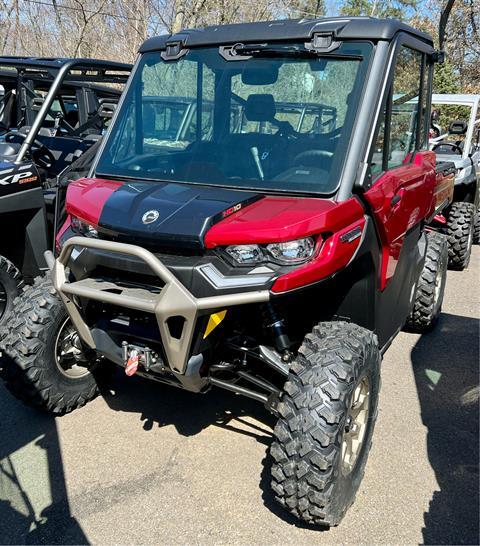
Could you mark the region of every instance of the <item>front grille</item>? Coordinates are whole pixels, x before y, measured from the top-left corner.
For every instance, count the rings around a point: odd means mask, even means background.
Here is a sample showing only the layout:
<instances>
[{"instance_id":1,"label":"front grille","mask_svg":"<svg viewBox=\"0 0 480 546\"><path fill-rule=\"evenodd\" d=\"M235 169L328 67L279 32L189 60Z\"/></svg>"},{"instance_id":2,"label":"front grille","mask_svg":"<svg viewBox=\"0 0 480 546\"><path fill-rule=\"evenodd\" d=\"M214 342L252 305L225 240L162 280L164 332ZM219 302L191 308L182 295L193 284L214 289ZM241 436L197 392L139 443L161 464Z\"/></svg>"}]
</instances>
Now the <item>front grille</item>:
<instances>
[{"instance_id":1,"label":"front grille","mask_svg":"<svg viewBox=\"0 0 480 546\"><path fill-rule=\"evenodd\" d=\"M145 273L133 272L120 269L116 269L101 265L99 265L89 273L89 277L97 279L101 279L107 282L113 282L126 288L145 288L152 291L160 291L165 284L162 280L152 273L146 265L145 268Z\"/></svg>"},{"instance_id":2,"label":"front grille","mask_svg":"<svg viewBox=\"0 0 480 546\"><path fill-rule=\"evenodd\" d=\"M188 243L181 241L168 243L163 241L158 243L132 236L112 233L113 232L102 231L99 235L100 239L115 242L132 244L140 246L159 256L163 255L168 256L202 257L205 253L204 249L190 247Z\"/></svg>"}]
</instances>

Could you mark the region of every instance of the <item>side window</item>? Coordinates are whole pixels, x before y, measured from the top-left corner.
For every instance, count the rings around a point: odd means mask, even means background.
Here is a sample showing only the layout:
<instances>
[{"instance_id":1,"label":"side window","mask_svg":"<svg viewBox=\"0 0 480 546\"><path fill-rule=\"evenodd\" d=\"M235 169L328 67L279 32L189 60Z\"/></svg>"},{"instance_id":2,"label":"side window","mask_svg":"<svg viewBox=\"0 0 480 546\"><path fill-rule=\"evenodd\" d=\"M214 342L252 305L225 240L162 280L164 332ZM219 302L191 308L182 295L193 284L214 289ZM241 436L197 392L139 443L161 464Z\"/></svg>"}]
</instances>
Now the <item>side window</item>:
<instances>
[{"instance_id":1,"label":"side window","mask_svg":"<svg viewBox=\"0 0 480 546\"><path fill-rule=\"evenodd\" d=\"M380 123L379 124L378 135L374 145L373 153L370 165L370 171L372 176L375 176L380 173L388 167L384 166L384 156L388 150L386 146L385 139L385 123L386 113L384 112L381 117Z\"/></svg>"},{"instance_id":2,"label":"side window","mask_svg":"<svg viewBox=\"0 0 480 546\"><path fill-rule=\"evenodd\" d=\"M423 68L424 58L423 54L407 47L402 46L397 55L394 75L388 98L386 110L382 114L376 142L375 141L371 165L371 171L373 175L385 170L400 166L409 162L415 149L422 147L424 139L423 131L417 131L417 127L423 124L426 103L419 105L422 87L425 89L426 83L426 74Z\"/></svg>"},{"instance_id":3,"label":"side window","mask_svg":"<svg viewBox=\"0 0 480 546\"><path fill-rule=\"evenodd\" d=\"M142 88L143 134L144 138L143 143L148 151L154 152L160 147L167 147L177 149L185 149L189 144L197 139L197 80L202 77L201 123L200 140L208 139L211 132L212 121L214 86L214 72L207 67L199 66L196 62L186 59L172 64L164 63L151 66L147 65L143 68L142 77ZM178 78L181 73L183 78Z\"/></svg>"}]
</instances>

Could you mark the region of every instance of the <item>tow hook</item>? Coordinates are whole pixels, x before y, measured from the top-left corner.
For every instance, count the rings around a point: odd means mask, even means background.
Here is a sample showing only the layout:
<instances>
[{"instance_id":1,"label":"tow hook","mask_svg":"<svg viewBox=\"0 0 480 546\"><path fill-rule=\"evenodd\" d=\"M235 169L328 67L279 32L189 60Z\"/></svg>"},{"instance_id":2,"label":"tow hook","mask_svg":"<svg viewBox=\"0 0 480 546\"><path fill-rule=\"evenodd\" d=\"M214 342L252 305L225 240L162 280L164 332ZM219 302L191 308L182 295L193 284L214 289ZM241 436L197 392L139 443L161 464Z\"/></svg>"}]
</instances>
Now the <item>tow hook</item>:
<instances>
[{"instance_id":1,"label":"tow hook","mask_svg":"<svg viewBox=\"0 0 480 546\"><path fill-rule=\"evenodd\" d=\"M147 347L141 347L129 344L126 340L122 342L123 361L126 375L128 376L132 376L137 372L140 365L144 367L147 372L157 363L157 357L156 353L152 353L151 349Z\"/></svg>"}]
</instances>

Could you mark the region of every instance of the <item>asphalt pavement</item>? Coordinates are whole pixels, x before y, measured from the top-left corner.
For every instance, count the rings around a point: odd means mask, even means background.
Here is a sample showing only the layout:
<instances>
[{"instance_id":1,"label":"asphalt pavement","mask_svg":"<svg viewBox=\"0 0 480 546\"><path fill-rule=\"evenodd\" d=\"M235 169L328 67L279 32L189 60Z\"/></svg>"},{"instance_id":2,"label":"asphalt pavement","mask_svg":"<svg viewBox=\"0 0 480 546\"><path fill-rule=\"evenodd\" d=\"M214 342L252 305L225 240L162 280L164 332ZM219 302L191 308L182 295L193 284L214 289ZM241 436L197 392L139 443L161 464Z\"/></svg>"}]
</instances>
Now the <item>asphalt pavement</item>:
<instances>
[{"instance_id":1,"label":"asphalt pavement","mask_svg":"<svg viewBox=\"0 0 480 546\"><path fill-rule=\"evenodd\" d=\"M74 413L55 419L22 406L0 384L0 544L329 544L479 544L478 449L480 270L480 247L475 247L469 270L449 273L443 313L436 331L423 336L401 333L385 355L382 370L382 384L378 420L366 473L355 502L339 527L326 531L313 530L297 522L276 506L269 488L269 448L274 420L255 402L218 390L199 396L136 378L126 378L119 370L110 393Z\"/></svg>"}]
</instances>

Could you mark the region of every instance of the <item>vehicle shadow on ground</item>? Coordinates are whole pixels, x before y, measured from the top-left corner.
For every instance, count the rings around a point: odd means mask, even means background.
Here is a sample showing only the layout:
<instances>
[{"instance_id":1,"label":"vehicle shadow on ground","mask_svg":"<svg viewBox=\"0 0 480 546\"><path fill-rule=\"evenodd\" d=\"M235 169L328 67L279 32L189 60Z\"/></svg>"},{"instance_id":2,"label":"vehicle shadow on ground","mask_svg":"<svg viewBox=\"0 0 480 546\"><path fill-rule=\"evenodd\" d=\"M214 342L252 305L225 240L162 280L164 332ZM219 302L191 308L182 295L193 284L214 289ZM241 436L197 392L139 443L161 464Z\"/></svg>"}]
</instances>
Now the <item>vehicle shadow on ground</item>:
<instances>
[{"instance_id":1,"label":"vehicle shadow on ground","mask_svg":"<svg viewBox=\"0 0 480 546\"><path fill-rule=\"evenodd\" d=\"M200 433L209 426L216 426L237 434L247 435L266 447L266 454L263 461L259 486L261 490L264 504L268 510L287 523L302 528L311 528L291 515L276 502L270 484L271 458L268 454L272 438L272 432L277 418L269 413L259 402L219 389L213 389L205 394L196 394L138 377L127 378L122 370L115 368L109 385L114 393L106 391L102 394L110 408L117 411L139 413L144 430L150 430L155 427L174 426L178 433L185 436L193 436Z\"/></svg>"},{"instance_id":2,"label":"vehicle shadow on ground","mask_svg":"<svg viewBox=\"0 0 480 546\"><path fill-rule=\"evenodd\" d=\"M105 391L102 396L112 410L139 413L144 430L150 430L154 427L174 426L178 433L184 436L193 436L210 426L215 426L252 437L258 442L269 445L275 419L259 402L219 389L213 389L205 394L192 393L178 388L138 377L127 378L120 368L115 368L109 386L113 392Z\"/></svg>"},{"instance_id":3,"label":"vehicle shadow on ground","mask_svg":"<svg viewBox=\"0 0 480 546\"><path fill-rule=\"evenodd\" d=\"M479 510L478 470L479 456L479 321L472 318L447 314L442 314L435 330L420 337L411 354L412 364L421 407L422 420L427 429L428 456L440 489L434 492L424 519L423 537L425 544L479 544L478 518Z\"/></svg>"},{"instance_id":4,"label":"vehicle shadow on ground","mask_svg":"<svg viewBox=\"0 0 480 546\"><path fill-rule=\"evenodd\" d=\"M285 522L300 528L312 528L290 514L276 502L270 484L270 476L272 461L269 451L272 440L276 417L271 414L258 402L242 396L238 396L221 389L213 389L205 394L190 393L170 386L140 378L126 378L121 369L115 369L110 384L115 394L104 392L103 396L110 408L119 411L139 413L144 430L171 425L175 427L178 433L185 436L193 436L200 433L209 426L216 426L237 434L247 435L265 446L265 456L263 460L259 486L265 507Z\"/></svg>"},{"instance_id":5,"label":"vehicle shadow on ground","mask_svg":"<svg viewBox=\"0 0 480 546\"><path fill-rule=\"evenodd\" d=\"M51 416L39 413L24 406L13 398L0 383L0 412L2 416L0 423L0 544L89 544L79 524L71 514L65 482L61 452L55 419ZM39 513L33 505L44 505L46 498L50 504ZM28 446L25 451L19 451Z\"/></svg>"}]
</instances>

